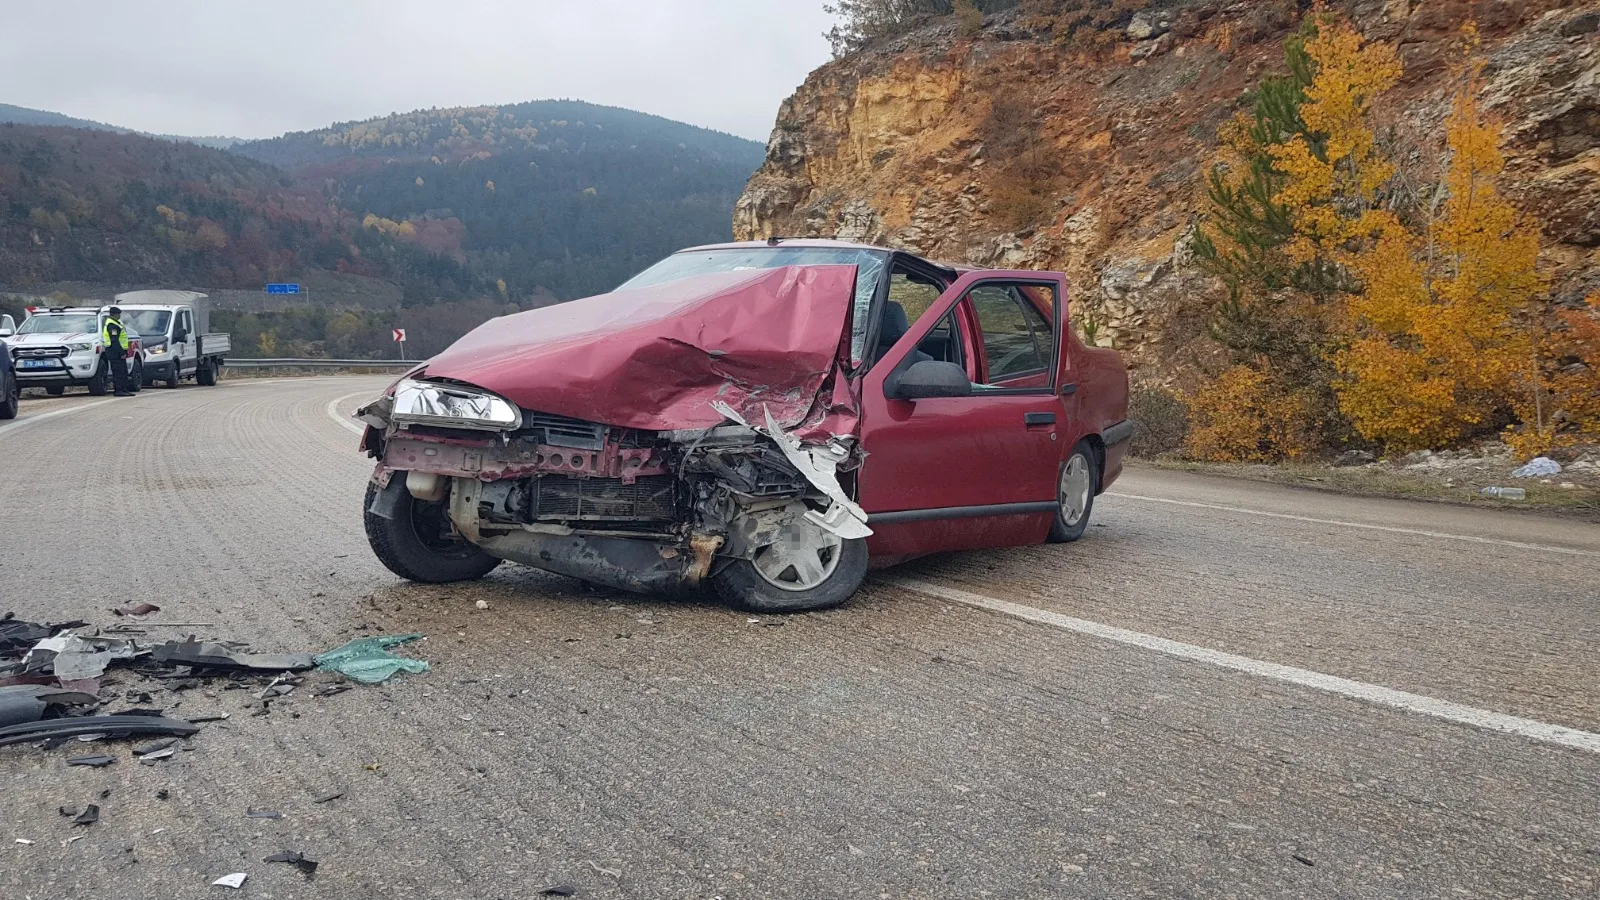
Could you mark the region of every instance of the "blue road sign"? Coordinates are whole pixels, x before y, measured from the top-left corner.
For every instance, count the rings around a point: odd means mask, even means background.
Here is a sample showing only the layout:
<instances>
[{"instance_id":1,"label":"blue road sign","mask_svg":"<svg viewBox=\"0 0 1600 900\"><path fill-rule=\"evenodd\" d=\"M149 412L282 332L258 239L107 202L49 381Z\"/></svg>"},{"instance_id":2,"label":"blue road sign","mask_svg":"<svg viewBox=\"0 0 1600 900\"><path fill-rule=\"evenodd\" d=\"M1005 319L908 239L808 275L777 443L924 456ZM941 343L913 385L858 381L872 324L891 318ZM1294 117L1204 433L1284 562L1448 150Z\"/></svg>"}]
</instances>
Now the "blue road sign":
<instances>
[{"instance_id":1,"label":"blue road sign","mask_svg":"<svg viewBox=\"0 0 1600 900\"><path fill-rule=\"evenodd\" d=\"M285 283L280 283L276 284L266 284L265 289L266 294L299 294L301 291L299 284Z\"/></svg>"}]
</instances>

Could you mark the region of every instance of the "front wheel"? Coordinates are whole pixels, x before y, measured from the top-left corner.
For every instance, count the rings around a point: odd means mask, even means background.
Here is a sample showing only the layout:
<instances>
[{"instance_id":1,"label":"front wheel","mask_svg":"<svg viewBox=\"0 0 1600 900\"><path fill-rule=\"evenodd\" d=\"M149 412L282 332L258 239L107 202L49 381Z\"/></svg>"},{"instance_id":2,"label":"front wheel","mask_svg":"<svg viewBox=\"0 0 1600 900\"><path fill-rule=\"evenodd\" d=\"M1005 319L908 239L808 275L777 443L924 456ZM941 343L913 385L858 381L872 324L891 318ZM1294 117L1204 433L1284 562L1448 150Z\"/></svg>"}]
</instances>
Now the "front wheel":
<instances>
[{"instance_id":1,"label":"front wheel","mask_svg":"<svg viewBox=\"0 0 1600 900\"><path fill-rule=\"evenodd\" d=\"M1079 442L1062 468L1058 484L1058 507L1049 535L1050 542L1062 543L1075 541L1082 537L1088 525L1098 482L1098 464L1093 448L1085 442Z\"/></svg>"},{"instance_id":2,"label":"front wheel","mask_svg":"<svg viewBox=\"0 0 1600 900\"><path fill-rule=\"evenodd\" d=\"M856 592L867 574L868 554L865 539L843 539L802 518L785 528L777 543L760 548L751 560L735 559L711 577L712 587L725 601L751 611L767 613L795 612L828 608L842 604Z\"/></svg>"},{"instance_id":3,"label":"front wheel","mask_svg":"<svg viewBox=\"0 0 1600 900\"><path fill-rule=\"evenodd\" d=\"M87 383L88 394L95 396L103 396L110 391L110 382L109 365L101 360L94 374Z\"/></svg>"},{"instance_id":4,"label":"front wheel","mask_svg":"<svg viewBox=\"0 0 1600 900\"><path fill-rule=\"evenodd\" d=\"M364 501L364 523L369 542L377 558L392 572L411 581L426 583L445 583L479 579L502 562L468 542L456 532L445 512L445 503L420 501L405 492L395 519L387 519L372 513L371 508L378 486L369 482ZM393 477L404 477L402 472Z\"/></svg>"}]
</instances>

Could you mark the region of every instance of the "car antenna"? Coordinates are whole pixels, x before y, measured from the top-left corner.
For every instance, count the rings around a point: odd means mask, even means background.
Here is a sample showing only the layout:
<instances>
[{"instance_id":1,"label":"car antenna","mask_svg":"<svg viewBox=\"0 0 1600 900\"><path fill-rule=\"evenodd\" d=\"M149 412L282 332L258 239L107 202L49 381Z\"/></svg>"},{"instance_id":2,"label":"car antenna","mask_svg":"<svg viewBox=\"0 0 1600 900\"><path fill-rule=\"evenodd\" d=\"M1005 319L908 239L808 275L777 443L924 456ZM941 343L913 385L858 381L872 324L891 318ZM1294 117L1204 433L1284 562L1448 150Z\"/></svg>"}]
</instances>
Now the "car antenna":
<instances>
[{"instance_id":1,"label":"car antenna","mask_svg":"<svg viewBox=\"0 0 1600 900\"><path fill-rule=\"evenodd\" d=\"M775 236L771 236L766 240L767 246L778 246L786 238Z\"/></svg>"}]
</instances>

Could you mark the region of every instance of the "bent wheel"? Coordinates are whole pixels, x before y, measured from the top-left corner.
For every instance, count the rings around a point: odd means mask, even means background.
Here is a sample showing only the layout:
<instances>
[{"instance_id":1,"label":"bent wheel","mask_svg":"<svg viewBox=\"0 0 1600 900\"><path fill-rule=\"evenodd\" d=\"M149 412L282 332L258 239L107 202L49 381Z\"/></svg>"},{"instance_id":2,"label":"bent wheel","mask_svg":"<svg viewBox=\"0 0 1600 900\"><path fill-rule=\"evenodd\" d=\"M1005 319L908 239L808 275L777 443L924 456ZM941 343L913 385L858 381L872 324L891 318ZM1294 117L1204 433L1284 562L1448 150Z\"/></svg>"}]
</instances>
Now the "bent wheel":
<instances>
[{"instance_id":1,"label":"bent wheel","mask_svg":"<svg viewBox=\"0 0 1600 900\"><path fill-rule=\"evenodd\" d=\"M756 612L791 612L828 608L845 602L859 587L867 571L868 557L865 540L845 540L804 519L800 519L784 529L775 543L759 549L751 560L733 560L711 578L713 588L725 601Z\"/></svg>"},{"instance_id":2,"label":"bent wheel","mask_svg":"<svg viewBox=\"0 0 1600 900\"><path fill-rule=\"evenodd\" d=\"M419 501L406 492L397 518L386 519L371 512L372 501L378 490L377 485L369 482L364 501L364 523L369 542L379 561L396 574L409 580L425 583L447 583L481 578L500 564L501 560L486 553L456 533L445 512L445 503Z\"/></svg>"}]
</instances>

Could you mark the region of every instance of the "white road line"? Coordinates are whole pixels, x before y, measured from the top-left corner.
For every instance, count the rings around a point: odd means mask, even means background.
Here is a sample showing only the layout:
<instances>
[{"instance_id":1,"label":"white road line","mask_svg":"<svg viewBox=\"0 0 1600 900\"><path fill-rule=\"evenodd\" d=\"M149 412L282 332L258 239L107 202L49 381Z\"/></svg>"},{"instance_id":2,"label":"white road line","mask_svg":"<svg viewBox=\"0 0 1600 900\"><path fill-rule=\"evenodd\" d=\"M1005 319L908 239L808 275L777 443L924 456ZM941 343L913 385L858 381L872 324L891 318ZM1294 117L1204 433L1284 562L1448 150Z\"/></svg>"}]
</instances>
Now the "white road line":
<instances>
[{"instance_id":1,"label":"white road line","mask_svg":"<svg viewBox=\"0 0 1600 900\"><path fill-rule=\"evenodd\" d=\"M1592 753L1600 753L1600 734L1503 714L1330 675L1262 661L1085 620L977 594L910 579L890 577L882 581L933 598L987 610L1028 621L1244 673L1497 732L1507 733Z\"/></svg>"},{"instance_id":2,"label":"white road line","mask_svg":"<svg viewBox=\"0 0 1600 900\"><path fill-rule=\"evenodd\" d=\"M372 391L361 391L343 395L332 400L325 406L326 414L341 426L359 435L364 433L364 427L358 424L350 417L342 415L337 408L340 403L356 397L366 397L374 395Z\"/></svg>"},{"instance_id":3,"label":"white road line","mask_svg":"<svg viewBox=\"0 0 1600 900\"><path fill-rule=\"evenodd\" d=\"M0 436L10 435L34 425L52 418L84 410L90 409L114 402L112 399L91 402L30 416L8 424L0 425Z\"/></svg>"},{"instance_id":4,"label":"white road line","mask_svg":"<svg viewBox=\"0 0 1600 900\"><path fill-rule=\"evenodd\" d=\"M1388 526L1312 517L1217 504L1177 500L1111 491L1104 496L1204 509L1208 509L1303 522L1410 535L1580 556L1600 556L1600 552L1557 546L1393 526Z\"/></svg>"}]
</instances>

